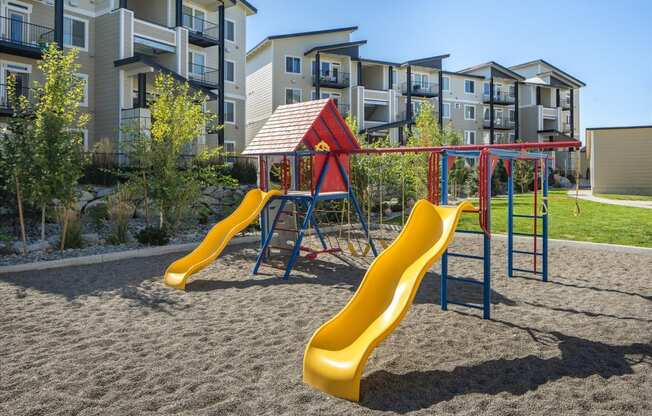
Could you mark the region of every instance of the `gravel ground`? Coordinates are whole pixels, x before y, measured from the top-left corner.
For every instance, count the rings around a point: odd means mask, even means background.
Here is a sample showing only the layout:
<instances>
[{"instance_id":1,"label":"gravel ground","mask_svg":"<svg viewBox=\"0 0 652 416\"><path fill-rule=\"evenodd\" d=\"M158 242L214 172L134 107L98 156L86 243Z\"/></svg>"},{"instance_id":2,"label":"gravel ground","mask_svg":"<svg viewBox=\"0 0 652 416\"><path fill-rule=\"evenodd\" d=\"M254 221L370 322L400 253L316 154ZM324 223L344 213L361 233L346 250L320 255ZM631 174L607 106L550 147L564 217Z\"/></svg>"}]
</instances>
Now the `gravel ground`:
<instances>
[{"instance_id":1,"label":"gravel ground","mask_svg":"<svg viewBox=\"0 0 652 416\"><path fill-rule=\"evenodd\" d=\"M652 415L652 257L551 245L551 282L545 284L530 277L505 278L503 241L496 239L493 244L493 321L480 320L478 311L452 307L445 313L438 306L438 265L424 280L412 308L397 330L374 351L364 371L360 404L332 398L301 383L302 351L312 333L348 301L363 275L369 260L327 256L313 262L301 261L291 281L279 280L280 270L266 266L258 277L249 276L257 246L240 246L227 250L222 258L195 277L184 292L170 290L161 284L162 271L176 256L163 256L40 272L0 276L2 347L0 351L0 415L179 415L438 414L497 415ZM476 277L481 274L477 262L453 259L450 267L453 274ZM479 302L480 292L451 282L451 298ZM479 252L480 240L460 237L454 244L455 251Z\"/></svg>"}]
</instances>

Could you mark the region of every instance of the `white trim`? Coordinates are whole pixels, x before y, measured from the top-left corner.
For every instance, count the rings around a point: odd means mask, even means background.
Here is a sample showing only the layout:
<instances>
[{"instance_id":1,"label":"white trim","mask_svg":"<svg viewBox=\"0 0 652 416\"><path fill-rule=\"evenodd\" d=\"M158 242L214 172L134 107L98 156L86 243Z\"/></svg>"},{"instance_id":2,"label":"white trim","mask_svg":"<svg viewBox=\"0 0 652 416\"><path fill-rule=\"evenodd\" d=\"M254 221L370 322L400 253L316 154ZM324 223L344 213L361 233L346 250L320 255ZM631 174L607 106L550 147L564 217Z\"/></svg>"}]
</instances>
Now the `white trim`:
<instances>
[{"instance_id":1,"label":"white trim","mask_svg":"<svg viewBox=\"0 0 652 416\"><path fill-rule=\"evenodd\" d=\"M84 79L85 83L84 84L84 95L83 100L79 104L83 107L88 107L89 93L89 75L84 73L76 73L75 75L79 78L80 78Z\"/></svg>"},{"instance_id":2,"label":"white trim","mask_svg":"<svg viewBox=\"0 0 652 416\"><path fill-rule=\"evenodd\" d=\"M226 118L226 113L223 108L222 111L224 112L225 118L225 122L223 123L233 125L237 124L236 109L236 102L232 100L226 100L225 98L224 102L226 106L226 103L231 103L233 106L233 121L227 121Z\"/></svg>"},{"instance_id":3,"label":"white trim","mask_svg":"<svg viewBox=\"0 0 652 416\"><path fill-rule=\"evenodd\" d=\"M156 29L158 29L170 32L172 34L176 34L176 33L175 29L172 29L159 24L154 23L140 19L134 17L133 21L137 21L141 24L152 27ZM167 42L163 42L161 43L165 43Z\"/></svg>"},{"instance_id":4,"label":"white trim","mask_svg":"<svg viewBox=\"0 0 652 416\"><path fill-rule=\"evenodd\" d=\"M477 109L475 105L467 104L465 104L464 107L464 120L471 121L475 121L477 118L477 114L476 116ZM467 118L466 111L467 108L473 108L473 118Z\"/></svg>"},{"instance_id":5,"label":"white trim","mask_svg":"<svg viewBox=\"0 0 652 416\"><path fill-rule=\"evenodd\" d=\"M475 95L476 93L476 80L474 79L467 79L469 78L463 80L463 82L464 94L469 95ZM473 85L473 92L467 92L466 89L466 85L467 81L472 83Z\"/></svg>"},{"instance_id":6,"label":"white trim","mask_svg":"<svg viewBox=\"0 0 652 416\"><path fill-rule=\"evenodd\" d=\"M283 61L284 67L284 72L285 74L294 75L301 75L303 72L303 61L302 57L291 55L284 55L284 63ZM288 72L287 69L287 58L294 58L299 59L299 72Z\"/></svg>"},{"instance_id":7,"label":"white trim","mask_svg":"<svg viewBox=\"0 0 652 416\"><path fill-rule=\"evenodd\" d=\"M287 99L287 91L290 90L295 91L299 91L299 102L303 102L303 98L302 94L303 90L300 88L295 88L289 87L291 88L285 88L284 93L284 99L283 101L286 106L288 104Z\"/></svg>"},{"instance_id":8,"label":"white trim","mask_svg":"<svg viewBox=\"0 0 652 416\"><path fill-rule=\"evenodd\" d=\"M463 103L475 105L480 105L481 103L480 101L476 100L472 100L454 99L445 99L444 102L457 103Z\"/></svg>"},{"instance_id":9,"label":"white trim","mask_svg":"<svg viewBox=\"0 0 652 416\"><path fill-rule=\"evenodd\" d=\"M64 47L71 49L75 48L79 50L84 52L88 52L89 48L90 38L89 33L89 29L90 21L87 19L81 18L77 16L70 15L64 14ZM71 20L80 22L84 23L84 47L82 48L78 46L67 44L65 42L65 19L68 18ZM74 34L70 33L71 37Z\"/></svg>"},{"instance_id":10,"label":"white trim","mask_svg":"<svg viewBox=\"0 0 652 416\"><path fill-rule=\"evenodd\" d=\"M14 68L10 69L14 72L25 73L31 74L33 68L31 64L26 64L26 63L3 60L0 60L0 64L2 64L2 78L4 81L5 71L8 69L7 66L10 65L18 67L22 67L25 69L19 68L16 71Z\"/></svg>"},{"instance_id":11,"label":"white trim","mask_svg":"<svg viewBox=\"0 0 652 416\"><path fill-rule=\"evenodd\" d=\"M231 84L235 84L237 83L236 76L236 70L237 66L236 61L225 59L225 67L226 69L226 62L234 64L233 65L233 80L231 81L227 79L226 80L226 75L227 71L225 70L225 82Z\"/></svg>"},{"instance_id":12,"label":"white trim","mask_svg":"<svg viewBox=\"0 0 652 416\"><path fill-rule=\"evenodd\" d=\"M464 130L464 144L468 144L466 145L472 144L476 144L477 142L477 134L476 130ZM466 138L471 135L470 134L470 133L473 133L473 143L469 142L471 141Z\"/></svg>"},{"instance_id":13,"label":"white trim","mask_svg":"<svg viewBox=\"0 0 652 416\"><path fill-rule=\"evenodd\" d=\"M224 29L225 37L226 42L231 42L229 43L237 44L236 27L237 27L236 22L236 21L231 19L225 18L225 25ZM231 22L233 25L233 40L231 40L226 37L227 30L227 22Z\"/></svg>"},{"instance_id":14,"label":"white trim","mask_svg":"<svg viewBox=\"0 0 652 416\"><path fill-rule=\"evenodd\" d=\"M225 93L224 96L229 98L241 100L246 100L246 97L242 95L239 95L231 93ZM265 118L267 118L266 116Z\"/></svg>"},{"instance_id":15,"label":"white trim","mask_svg":"<svg viewBox=\"0 0 652 416\"><path fill-rule=\"evenodd\" d=\"M442 119L446 119L450 120L451 118L451 103L442 102ZM444 108L445 108L448 107L448 117L445 116Z\"/></svg>"}]
</instances>

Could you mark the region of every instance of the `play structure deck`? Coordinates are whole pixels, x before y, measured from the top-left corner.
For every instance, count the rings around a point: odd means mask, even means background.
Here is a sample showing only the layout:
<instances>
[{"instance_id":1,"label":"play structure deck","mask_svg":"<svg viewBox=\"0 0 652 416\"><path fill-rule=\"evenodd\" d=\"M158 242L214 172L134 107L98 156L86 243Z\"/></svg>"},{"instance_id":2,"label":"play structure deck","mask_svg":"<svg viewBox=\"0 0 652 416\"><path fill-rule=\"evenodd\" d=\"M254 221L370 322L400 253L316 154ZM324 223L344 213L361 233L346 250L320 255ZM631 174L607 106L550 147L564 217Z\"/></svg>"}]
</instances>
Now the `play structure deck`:
<instances>
[{"instance_id":1,"label":"play structure deck","mask_svg":"<svg viewBox=\"0 0 652 416\"><path fill-rule=\"evenodd\" d=\"M367 250L375 258L350 302L337 314L317 330L306 347L303 369L305 382L332 395L352 400L359 400L360 378L369 355L398 325L409 310L421 280L436 261L441 260L440 301L443 311L451 305L481 310L484 319L491 319L491 185L494 168L499 160L503 160L508 176L508 231L507 274L511 277L515 271L535 273L545 282L548 278L548 179L550 156L547 150L580 147L578 141L434 147L362 148L338 111L333 99L280 106L243 153L259 157L259 188L249 192L238 209L211 230L204 241L191 253L170 265L165 274L165 284L183 290L189 278L218 257L230 239L254 221L260 220L261 235L260 250L253 269L255 275L274 249L289 252L282 278L291 279L292 268L303 252L308 260L321 255L342 252L342 247L328 244L328 234L322 230L316 213L321 204L336 201L345 204L347 215L352 211L357 218ZM428 198L417 201L399 236L390 245L377 245L369 231L369 215L366 221L352 185L350 157L372 157L389 153L418 153L428 155ZM448 206L449 169L457 157L472 160L479 172L477 208L467 201L453 207ZM533 162L535 175L534 210L531 215L514 214L513 165L516 160ZM482 234L482 255L453 252L447 249L456 231ZM448 286L449 280L478 287L482 293L482 304L472 304L449 298ZM534 224L532 251L514 249L514 220L531 220ZM483 275L481 280L449 275L448 268L452 260L482 261ZM462 214L477 216L481 231L458 230L457 226ZM514 255L526 255L532 258L532 269L514 268ZM304 239L311 228L321 247L315 249L304 246ZM281 190L272 190L270 185L273 166L281 183ZM293 227L284 224L287 216L296 219ZM271 245L280 236L279 246Z\"/></svg>"}]
</instances>

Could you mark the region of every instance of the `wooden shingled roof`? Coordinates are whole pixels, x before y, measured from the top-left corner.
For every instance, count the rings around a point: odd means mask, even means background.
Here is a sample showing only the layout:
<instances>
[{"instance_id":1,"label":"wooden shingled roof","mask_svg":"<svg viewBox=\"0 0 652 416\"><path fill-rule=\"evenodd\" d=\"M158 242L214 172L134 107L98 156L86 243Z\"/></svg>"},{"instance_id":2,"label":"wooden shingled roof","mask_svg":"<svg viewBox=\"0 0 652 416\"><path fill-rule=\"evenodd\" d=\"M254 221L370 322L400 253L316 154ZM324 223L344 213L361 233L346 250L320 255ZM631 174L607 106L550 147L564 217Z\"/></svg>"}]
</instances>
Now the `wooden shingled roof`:
<instances>
[{"instance_id":1,"label":"wooden shingled roof","mask_svg":"<svg viewBox=\"0 0 652 416\"><path fill-rule=\"evenodd\" d=\"M307 148L313 150L314 146L323 141L328 144L331 150L352 150L360 148L357 140L340 114L334 101L330 98L279 106L270 117L255 137L247 146L243 153L245 155L259 155L291 153L300 149L302 143Z\"/></svg>"}]
</instances>

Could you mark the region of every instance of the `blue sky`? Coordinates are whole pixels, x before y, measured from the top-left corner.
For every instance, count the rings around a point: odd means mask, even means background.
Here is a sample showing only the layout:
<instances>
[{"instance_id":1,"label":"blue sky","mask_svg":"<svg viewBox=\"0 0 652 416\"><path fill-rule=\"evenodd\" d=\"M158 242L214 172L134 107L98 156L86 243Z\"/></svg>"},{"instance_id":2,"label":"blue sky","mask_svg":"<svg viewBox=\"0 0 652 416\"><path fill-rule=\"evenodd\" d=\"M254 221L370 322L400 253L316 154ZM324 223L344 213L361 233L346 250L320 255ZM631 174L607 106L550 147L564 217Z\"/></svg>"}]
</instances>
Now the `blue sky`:
<instances>
[{"instance_id":1,"label":"blue sky","mask_svg":"<svg viewBox=\"0 0 652 416\"><path fill-rule=\"evenodd\" d=\"M330 0L326 2L307 0L250 0L258 9L258 14L248 19L247 50L267 36L280 34L357 25L360 29L353 34L353 40L368 40L361 50L361 55L365 57L400 61L447 53L452 56L444 62L444 68L452 71L492 60L507 66L542 58L580 79L588 85L581 92L581 118L582 138L586 127L652 124L652 0L576 0L520 1L504 0L499 2L468 0L459 1L423 0L398 1L376 0Z\"/></svg>"}]
</instances>

